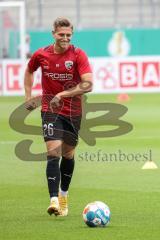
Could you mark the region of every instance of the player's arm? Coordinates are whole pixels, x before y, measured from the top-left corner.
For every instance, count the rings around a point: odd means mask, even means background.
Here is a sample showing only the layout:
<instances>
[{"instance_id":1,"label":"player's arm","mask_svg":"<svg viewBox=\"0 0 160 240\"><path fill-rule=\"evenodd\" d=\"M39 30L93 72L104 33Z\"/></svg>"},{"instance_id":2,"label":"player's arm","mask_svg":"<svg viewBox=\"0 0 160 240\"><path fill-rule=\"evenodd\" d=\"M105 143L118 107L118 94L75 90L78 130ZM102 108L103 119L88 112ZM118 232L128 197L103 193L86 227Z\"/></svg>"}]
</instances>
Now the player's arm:
<instances>
[{"instance_id":1,"label":"player's arm","mask_svg":"<svg viewBox=\"0 0 160 240\"><path fill-rule=\"evenodd\" d=\"M81 76L81 83L78 84L74 87L67 90L61 92L56 95L56 96L60 98L69 97L73 97L77 95L81 95L85 93L93 91L92 90L92 73L86 73L82 75Z\"/></svg>"},{"instance_id":2,"label":"player's arm","mask_svg":"<svg viewBox=\"0 0 160 240\"><path fill-rule=\"evenodd\" d=\"M59 107L61 99L62 101L63 99L64 98L69 97L73 97L79 95L81 95L88 92L91 92L92 90L93 83L92 82L93 76L92 78L92 73L86 73L81 75L81 83L78 84L74 87L67 90L61 92L57 94L56 95L51 101L50 104L51 108L54 107L52 108L57 107Z\"/></svg>"},{"instance_id":3,"label":"player's arm","mask_svg":"<svg viewBox=\"0 0 160 240\"><path fill-rule=\"evenodd\" d=\"M32 92L33 80L33 73L30 72L28 66L25 71L24 80L25 97L26 102L27 101L31 99Z\"/></svg>"},{"instance_id":4,"label":"player's arm","mask_svg":"<svg viewBox=\"0 0 160 240\"><path fill-rule=\"evenodd\" d=\"M92 90L92 72L91 67L89 63L88 58L85 52L78 48L75 50L76 52L77 70L81 78L81 82L74 87L70 89L63 91L57 94L51 101L51 110L53 106L54 107L59 107L60 103L60 101L64 98L69 97L73 97L77 95L81 95L87 92L93 91Z\"/></svg>"},{"instance_id":5,"label":"player's arm","mask_svg":"<svg viewBox=\"0 0 160 240\"><path fill-rule=\"evenodd\" d=\"M31 111L32 109L33 111L36 107L36 103L34 99L32 99L32 94L33 78L33 73L29 71L29 67L27 67L25 71L24 80L24 85L25 95L26 109Z\"/></svg>"},{"instance_id":6,"label":"player's arm","mask_svg":"<svg viewBox=\"0 0 160 240\"><path fill-rule=\"evenodd\" d=\"M34 53L31 58L25 71L24 78L24 85L25 95L26 107L28 110L32 110L35 109L37 104L36 105L35 98L32 98L32 94L33 80L34 79L33 74L38 68L39 66L38 55L38 51Z\"/></svg>"}]
</instances>

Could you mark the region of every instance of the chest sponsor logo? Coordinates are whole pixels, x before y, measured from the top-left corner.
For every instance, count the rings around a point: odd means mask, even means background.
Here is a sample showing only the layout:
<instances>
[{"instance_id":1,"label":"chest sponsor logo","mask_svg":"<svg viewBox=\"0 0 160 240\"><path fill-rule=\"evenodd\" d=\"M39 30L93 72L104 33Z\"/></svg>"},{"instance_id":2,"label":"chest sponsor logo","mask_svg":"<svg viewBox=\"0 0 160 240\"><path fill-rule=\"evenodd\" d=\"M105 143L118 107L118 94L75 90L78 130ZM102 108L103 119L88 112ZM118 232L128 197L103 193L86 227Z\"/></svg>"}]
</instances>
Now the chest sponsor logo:
<instances>
[{"instance_id":1,"label":"chest sponsor logo","mask_svg":"<svg viewBox=\"0 0 160 240\"><path fill-rule=\"evenodd\" d=\"M44 72L44 76L48 76L47 77L52 79L53 80L65 81L66 80L72 80L73 78L73 74L65 73L60 74L62 73L52 73Z\"/></svg>"},{"instance_id":2,"label":"chest sponsor logo","mask_svg":"<svg viewBox=\"0 0 160 240\"><path fill-rule=\"evenodd\" d=\"M65 61L65 66L67 70L71 70L73 66L73 61Z\"/></svg>"}]
</instances>

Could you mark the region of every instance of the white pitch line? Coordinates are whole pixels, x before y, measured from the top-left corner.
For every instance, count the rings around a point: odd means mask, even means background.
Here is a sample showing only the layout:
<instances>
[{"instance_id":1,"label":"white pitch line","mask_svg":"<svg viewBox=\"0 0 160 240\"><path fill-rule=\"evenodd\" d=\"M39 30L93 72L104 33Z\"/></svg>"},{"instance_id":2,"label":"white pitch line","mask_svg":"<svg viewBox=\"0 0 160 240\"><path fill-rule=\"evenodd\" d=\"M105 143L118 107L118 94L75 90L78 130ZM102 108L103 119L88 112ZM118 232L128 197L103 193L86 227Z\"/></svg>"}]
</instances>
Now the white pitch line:
<instances>
[{"instance_id":1,"label":"white pitch line","mask_svg":"<svg viewBox=\"0 0 160 240\"><path fill-rule=\"evenodd\" d=\"M2 144L8 144L8 145L17 143L17 141L0 141L0 144L4 145Z\"/></svg>"}]
</instances>

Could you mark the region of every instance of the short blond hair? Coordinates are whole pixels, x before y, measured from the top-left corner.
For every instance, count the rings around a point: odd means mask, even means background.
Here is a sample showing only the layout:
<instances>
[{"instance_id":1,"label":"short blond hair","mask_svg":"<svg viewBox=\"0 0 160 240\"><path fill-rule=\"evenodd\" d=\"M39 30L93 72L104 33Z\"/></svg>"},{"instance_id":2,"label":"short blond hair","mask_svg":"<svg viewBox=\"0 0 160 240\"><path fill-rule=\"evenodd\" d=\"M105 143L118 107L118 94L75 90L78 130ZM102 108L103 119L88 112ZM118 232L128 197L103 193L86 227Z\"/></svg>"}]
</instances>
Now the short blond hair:
<instances>
[{"instance_id":1,"label":"short blond hair","mask_svg":"<svg viewBox=\"0 0 160 240\"><path fill-rule=\"evenodd\" d=\"M60 17L56 19L53 24L53 31L57 31L55 30L59 27L70 27L72 30L73 32L73 26L71 22L66 18L65 18Z\"/></svg>"}]
</instances>

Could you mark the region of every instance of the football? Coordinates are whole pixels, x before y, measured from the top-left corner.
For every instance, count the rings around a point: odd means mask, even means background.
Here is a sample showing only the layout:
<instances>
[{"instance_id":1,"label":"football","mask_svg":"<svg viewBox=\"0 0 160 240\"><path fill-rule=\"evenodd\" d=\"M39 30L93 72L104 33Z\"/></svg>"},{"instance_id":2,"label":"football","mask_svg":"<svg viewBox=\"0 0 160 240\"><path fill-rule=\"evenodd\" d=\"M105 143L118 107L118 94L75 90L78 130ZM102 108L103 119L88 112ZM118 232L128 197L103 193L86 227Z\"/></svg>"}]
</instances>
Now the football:
<instances>
[{"instance_id":1,"label":"football","mask_svg":"<svg viewBox=\"0 0 160 240\"><path fill-rule=\"evenodd\" d=\"M103 227L108 225L110 221L110 215L111 215L109 207L104 203L100 201L97 201L87 204L83 211L83 219L87 226L92 227Z\"/></svg>"}]
</instances>

